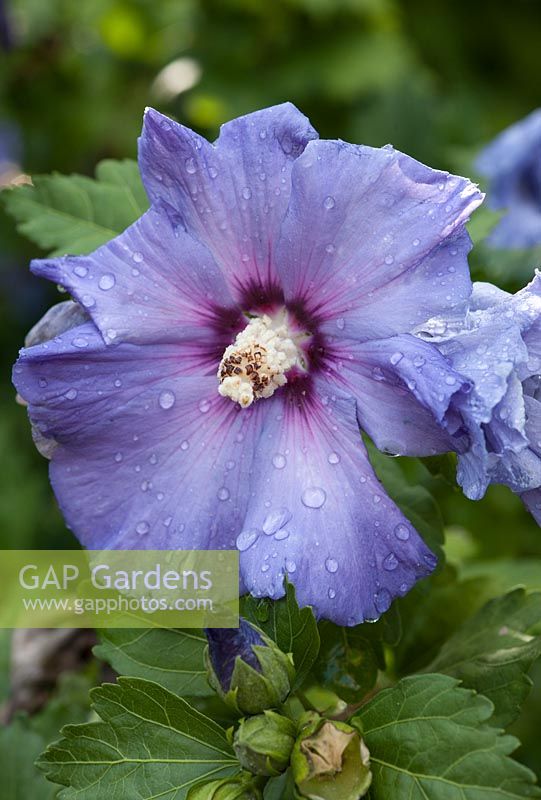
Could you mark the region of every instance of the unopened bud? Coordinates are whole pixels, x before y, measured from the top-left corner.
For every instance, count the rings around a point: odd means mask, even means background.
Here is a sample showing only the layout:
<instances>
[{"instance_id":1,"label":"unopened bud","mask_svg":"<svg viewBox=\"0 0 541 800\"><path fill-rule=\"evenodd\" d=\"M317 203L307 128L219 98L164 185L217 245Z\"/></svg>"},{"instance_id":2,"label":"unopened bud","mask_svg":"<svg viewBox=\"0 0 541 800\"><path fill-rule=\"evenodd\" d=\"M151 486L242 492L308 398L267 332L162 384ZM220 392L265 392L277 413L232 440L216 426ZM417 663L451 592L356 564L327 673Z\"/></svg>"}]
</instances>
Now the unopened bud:
<instances>
[{"instance_id":1,"label":"unopened bud","mask_svg":"<svg viewBox=\"0 0 541 800\"><path fill-rule=\"evenodd\" d=\"M249 715L258 714L267 709L276 707L282 703L290 692L295 673L290 658L278 648L276 644L259 629L242 618L238 629L206 629L208 644L205 655L209 682L226 703L240 713Z\"/></svg>"},{"instance_id":2,"label":"unopened bud","mask_svg":"<svg viewBox=\"0 0 541 800\"><path fill-rule=\"evenodd\" d=\"M268 710L262 714L242 720L234 738L234 749L239 761L244 768L255 775L270 776L276 776L286 770L289 765L290 755L296 738L296 725L289 718Z\"/></svg>"}]
</instances>

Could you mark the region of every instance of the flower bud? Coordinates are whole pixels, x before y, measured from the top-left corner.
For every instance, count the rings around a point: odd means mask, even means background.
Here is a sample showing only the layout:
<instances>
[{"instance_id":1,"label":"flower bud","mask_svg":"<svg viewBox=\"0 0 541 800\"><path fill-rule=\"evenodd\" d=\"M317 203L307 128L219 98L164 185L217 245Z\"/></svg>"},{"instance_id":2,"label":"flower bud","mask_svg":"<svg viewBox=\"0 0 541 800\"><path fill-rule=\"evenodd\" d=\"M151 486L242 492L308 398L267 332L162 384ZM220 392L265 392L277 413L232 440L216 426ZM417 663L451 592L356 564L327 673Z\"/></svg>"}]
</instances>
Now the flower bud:
<instances>
[{"instance_id":1,"label":"flower bud","mask_svg":"<svg viewBox=\"0 0 541 800\"><path fill-rule=\"evenodd\" d=\"M346 724L338 721L323 719L315 714L309 714L293 749L291 760L293 775L300 797L312 800L356 800L365 795L369 788L372 777L369 765L369 753L358 731Z\"/></svg>"},{"instance_id":2,"label":"flower bud","mask_svg":"<svg viewBox=\"0 0 541 800\"><path fill-rule=\"evenodd\" d=\"M206 629L208 644L205 655L209 682L226 703L240 713L250 715L258 714L283 702L289 693L295 673L290 658L279 649L276 644L260 630L241 618L238 629Z\"/></svg>"},{"instance_id":3,"label":"flower bud","mask_svg":"<svg viewBox=\"0 0 541 800\"><path fill-rule=\"evenodd\" d=\"M198 785L192 788L187 795L187 800L262 800L263 796L261 779L257 779L252 775L242 773L232 778L221 779Z\"/></svg>"},{"instance_id":4,"label":"flower bud","mask_svg":"<svg viewBox=\"0 0 541 800\"><path fill-rule=\"evenodd\" d=\"M242 720L238 729L235 733L233 747L242 767L255 775L270 776L276 776L286 770L289 765L290 755L296 738L296 724L289 719L272 711L267 710L262 714Z\"/></svg>"}]
</instances>

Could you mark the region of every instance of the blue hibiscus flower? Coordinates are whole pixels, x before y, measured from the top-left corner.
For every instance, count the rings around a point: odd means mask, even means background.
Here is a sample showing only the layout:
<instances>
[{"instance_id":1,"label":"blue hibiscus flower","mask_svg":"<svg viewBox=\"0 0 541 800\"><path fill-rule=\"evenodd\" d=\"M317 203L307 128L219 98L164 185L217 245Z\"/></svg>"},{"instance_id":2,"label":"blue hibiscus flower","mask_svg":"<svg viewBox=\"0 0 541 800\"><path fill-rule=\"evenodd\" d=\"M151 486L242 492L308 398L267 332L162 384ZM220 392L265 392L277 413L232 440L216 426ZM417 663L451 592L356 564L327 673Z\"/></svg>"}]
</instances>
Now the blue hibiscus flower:
<instances>
[{"instance_id":1,"label":"blue hibiscus flower","mask_svg":"<svg viewBox=\"0 0 541 800\"><path fill-rule=\"evenodd\" d=\"M451 399L470 387L434 346L409 333L432 315L462 320L471 290L467 259L471 243L463 225L483 197L468 180L433 170L389 147L378 149L319 139L306 118L289 103L242 117L224 125L215 145L153 110L147 110L140 146L140 168L152 208L124 233L90 255L34 261L32 271L66 287L88 317L50 340L23 350L13 376L42 443L48 442L51 481L66 519L84 545L93 548L239 548L243 589L257 596L281 597L285 574L296 585L298 601L337 623L352 624L377 617L435 567L436 559L382 487L371 468L359 431L359 423L381 449L420 456L448 449L450 436L440 426Z\"/></svg>"},{"instance_id":2,"label":"blue hibiscus flower","mask_svg":"<svg viewBox=\"0 0 541 800\"><path fill-rule=\"evenodd\" d=\"M459 452L457 478L467 496L475 500L482 498L490 482L505 484L522 497L538 521L541 521L541 358L541 278L537 276L526 288L512 295L486 283L474 283L469 312L463 324L431 337L451 365L472 382L472 390L469 394L454 395L444 419L444 425L452 436L453 448Z\"/></svg>"},{"instance_id":3,"label":"blue hibiscus flower","mask_svg":"<svg viewBox=\"0 0 541 800\"><path fill-rule=\"evenodd\" d=\"M522 120L508 128L483 150L477 161L476 166L480 173L489 179L488 204L495 209L505 209L506 213L491 233L488 240L493 247L510 248L526 248L541 244L541 109L538 109Z\"/></svg>"}]
</instances>

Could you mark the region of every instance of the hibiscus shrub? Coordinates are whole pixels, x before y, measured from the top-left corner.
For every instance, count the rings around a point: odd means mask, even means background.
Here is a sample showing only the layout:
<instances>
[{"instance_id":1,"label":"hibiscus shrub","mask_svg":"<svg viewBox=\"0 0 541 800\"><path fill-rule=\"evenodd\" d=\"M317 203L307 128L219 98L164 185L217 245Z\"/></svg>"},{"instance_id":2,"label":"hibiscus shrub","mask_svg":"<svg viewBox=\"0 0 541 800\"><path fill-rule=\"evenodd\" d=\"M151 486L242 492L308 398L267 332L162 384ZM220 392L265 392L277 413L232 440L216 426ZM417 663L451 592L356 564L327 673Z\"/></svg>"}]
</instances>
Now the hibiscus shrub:
<instances>
[{"instance_id":1,"label":"hibiscus shrub","mask_svg":"<svg viewBox=\"0 0 541 800\"><path fill-rule=\"evenodd\" d=\"M215 144L150 108L146 112L137 163L104 161L93 178L54 174L4 193L5 206L22 232L47 253L31 269L69 292L31 331L12 375L28 413L36 446L50 461L50 480L64 517L82 545L91 549L234 549L240 553L241 623L237 630L104 630L94 654L120 676L91 691L93 718L67 727L37 760L55 789L33 774L37 796L84 800L107 797L175 800L417 798L440 800L541 797L534 774L511 756L520 743L504 730L517 720L532 685L528 673L541 650L541 576L538 565L462 570L459 556L445 563L441 504L451 524L459 526L462 498L481 500L492 483L507 485L541 524L541 281L536 275L514 296L488 283L472 283L467 259L473 243L465 226L484 196L470 180L430 168L391 147L375 148L321 139L303 114L287 102L225 123ZM496 182L495 203L519 202L482 247L497 246L538 187L539 171L517 156L513 132L484 152L479 164ZM5 757L14 757L22 741L38 757L52 727L38 722L5 733ZM447 551L468 545L455 527Z\"/></svg>"}]
</instances>

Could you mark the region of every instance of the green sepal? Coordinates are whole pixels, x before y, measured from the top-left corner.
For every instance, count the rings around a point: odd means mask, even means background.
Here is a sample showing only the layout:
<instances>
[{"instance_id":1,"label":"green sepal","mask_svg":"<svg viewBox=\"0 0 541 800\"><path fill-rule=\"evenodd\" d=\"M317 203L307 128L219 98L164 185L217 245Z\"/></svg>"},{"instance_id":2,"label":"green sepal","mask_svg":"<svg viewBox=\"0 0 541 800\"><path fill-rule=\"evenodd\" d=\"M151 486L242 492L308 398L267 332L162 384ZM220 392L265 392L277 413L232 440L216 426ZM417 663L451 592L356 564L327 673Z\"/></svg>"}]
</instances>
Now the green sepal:
<instances>
[{"instance_id":1,"label":"green sepal","mask_svg":"<svg viewBox=\"0 0 541 800\"><path fill-rule=\"evenodd\" d=\"M262 714L242 719L235 735L233 745L236 754L242 767L254 774L270 777L277 776L286 770L289 765L290 757L297 733L297 726L292 720L273 711L267 710Z\"/></svg>"}]
</instances>

